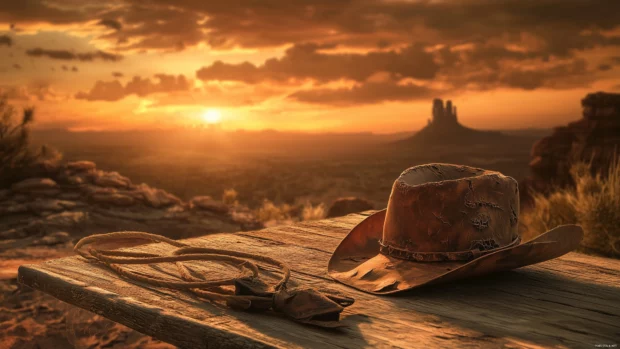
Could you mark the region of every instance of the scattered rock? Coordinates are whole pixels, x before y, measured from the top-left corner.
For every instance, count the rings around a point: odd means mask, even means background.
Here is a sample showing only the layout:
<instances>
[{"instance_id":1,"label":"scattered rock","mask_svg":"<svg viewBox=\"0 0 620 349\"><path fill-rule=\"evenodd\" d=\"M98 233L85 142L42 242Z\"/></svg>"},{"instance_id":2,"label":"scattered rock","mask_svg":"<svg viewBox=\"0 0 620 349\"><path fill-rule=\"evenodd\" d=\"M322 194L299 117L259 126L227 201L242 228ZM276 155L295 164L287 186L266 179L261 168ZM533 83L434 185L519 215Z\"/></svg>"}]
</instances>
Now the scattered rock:
<instances>
[{"instance_id":1,"label":"scattered rock","mask_svg":"<svg viewBox=\"0 0 620 349\"><path fill-rule=\"evenodd\" d=\"M367 200L355 197L347 197L338 199L332 204L328 211L327 216L329 218L337 217L342 216L349 214L368 210L372 210L374 207L372 203Z\"/></svg>"},{"instance_id":2,"label":"scattered rock","mask_svg":"<svg viewBox=\"0 0 620 349\"><path fill-rule=\"evenodd\" d=\"M32 171L37 174L44 175L52 175L59 171L60 167L59 161L55 160L43 160L36 162L33 166Z\"/></svg>"},{"instance_id":3,"label":"scattered rock","mask_svg":"<svg viewBox=\"0 0 620 349\"><path fill-rule=\"evenodd\" d=\"M0 208L0 212L4 217L4 215L13 214L24 213L29 212L29 205L26 203L21 203L9 201L3 204Z\"/></svg>"},{"instance_id":4,"label":"scattered rock","mask_svg":"<svg viewBox=\"0 0 620 349\"><path fill-rule=\"evenodd\" d=\"M57 196L58 198L62 200L66 200L75 201L81 198L81 193L77 192L63 192Z\"/></svg>"},{"instance_id":5,"label":"scattered rock","mask_svg":"<svg viewBox=\"0 0 620 349\"><path fill-rule=\"evenodd\" d=\"M73 227L80 224L85 223L88 219L88 214L85 212L72 212L67 211L55 214L46 217L44 223L55 227Z\"/></svg>"},{"instance_id":6,"label":"scattered rock","mask_svg":"<svg viewBox=\"0 0 620 349\"><path fill-rule=\"evenodd\" d=\"M115 209L98 209L94 211L103 215L112 217L119 218L141 222L150 221L154 221L159 220L165 218L167 214L166 211L158 210L147 210L131 211Z\"/></svg>"},{"instance_id":7,"label":"scattered rock","mask_svg":"<svg viewBox=\"0 0 620 349\"><path fill-rule=\"evenodd\" d=\"M96 164L94 162L88 161L76 161L74 162L70 162L66 164L66 168L74 172L83 172L93 170L96 168Z\"/></svg>"},{"instance_id":8,"label":"scattered rock","mask_svg":"<svg viewBox=\"0 0 620 349\"><path fill-rule=\"evenodd\" d=\"M99 186L106 187L129 188L132 184L130 179L121 175L117 172L110 172L98 171L95 178L94 183Z\"/></svg>"},{"instance_id":9,"label":"scattered rock","mask_svg":"<svg viewBox=\"0 0 620 349\"><path fill-rule=\"evenodd\" d=\"M98 171L92 162L77 162L59 166L58 171L48 176L33 177L15 184L10 189L0 191L0 240L13 241L3 245L15 247L7 250L18 254L34 244L40 249L58 250L69 238L75 239L97 233L127 230L145 231L178 239L218 232L232 232L263 227L246 207L238 205L230 208L224 204L209 197L196 197L190 204L165 191L143 184L136 186L127 178L115 172Z\"/></svg>"},{"instance_id":10,"label":"scattered rock","mask_svg":"<svg viewBox=\"0 0 620 349\"><path fill-rule=\"evenodd\" d=\"M60 204L60 200L42 199L39 198L32 202L28 205L30 209L34 212L50 211L55 212L63 211L66 208Z\"/></svg>"},{"instance_id":11,"label":"scattered rock","mask_svg":"<svg viewBox=\"0 0 620 349\"><path fill-rule=\"evenodd\" d=\"M84 177L83 176L79 176L75 175L77 176L68 176L66 179L67 183L74 185L80 185L86 183L86 181Z\"/></svg>"},{"instance_id":12,"label":"scattered rock","mask_svg":"<svg viewBox=\"0 0 620 349\"><path fill-rule=\"evenodd\" d=\"M23 203L31 201L31 197L27 195L23 194L14 194L10 199L14 200L12 201Z\"/></svg>"},{"instance_id":13,"label":"scattered rock","mask_svg":"<svg viewBox=\"0 0 620 349\"><path fill-rule=\"evenodd\" d=\"M130 206L135 203L135 199L130 196L117 193L112 193L100 192L92 195L91 198L94 202L102 204L108 204L116 206Z\"/></svg>"},{"instance_id":14,"label":"scattered rock","mask_svg":"<svg viewBox=\"0 0 620 349\"><path fill-rule=\"evenodd\" d=\"M41 196L50 197L55 197L61 193L62 192L60 188L56 188L58 189L48 189L34 190L27 193L30 197L37 197Z\"/></svg>"},{"instance_id":15,"label":"scattered rock","mask_svg":"<svg viewBox=\"0 0 620 349\"><path fill-rule=\"evenodd\" d=\"M73 201L54 199L43 199L39 198L29 204L30 209L35 212L48 211L56 212L73 209L84 204L82 203Z\"/></svg>"},{"instance_id":16,"label":"scattered rock","mask_svg":"<svg viewBox=\"0 0 620 349\"><path fill-rule=\"evenodd\" d=\"M192 198L190 202L191 207L213 212L218 213L228 213L229 207L222 202L214 200L209 196L197 196Z\"/></svg>"},{"instance_id":17,"label":"scattered rock","mask_svg":"<svg viewBox=\"0 0 620 349\"><path fill-rule=\"evenodd\" d=\"M39 239L37 239L33 241L33 245L49 245L47 246L53 245L62 244L67 242L71 240L71 239L70 235L66 232L57 232L50 234L43 237Z\"/></svg>"},{"instance_id":18,"label":"scattered rock","mask_svg":"<svg viewBox=\"0 0 620 349\"><path fill-rule=\"evenodd\" d=\"M0 232L0 239L4 240L9 239L16 239L23 238L27 236L25 232L21 229L17 229L13 228L14 229L10 229Z\"/></svg>"},{"instance_id":19,"label":"scattered rock","mask_svg":"<svg viewBox=\"0 0 620 349\"><path fill-rule=\"evenodd\" d=\"M30 178L14 184L12 185L11 190L15 192L36 192L45 191L50 189L54 189L58 188L57 183L53 180L49 178Z\"/></svg>"},{"instance_id":20,"label":"scattered rock","mask_svg":"<svg viewBox=\"0 0 620 349\"><path fill-rule=\"evenodd\" d=\"M163 207L167 207L171 205L181 203L181 200L177 197L163 190L159 189L152 188L147 185L143 183L138 186L137 189L138 194L141 196L147 205L156 208Z\"/></svg>"}]
</instances>

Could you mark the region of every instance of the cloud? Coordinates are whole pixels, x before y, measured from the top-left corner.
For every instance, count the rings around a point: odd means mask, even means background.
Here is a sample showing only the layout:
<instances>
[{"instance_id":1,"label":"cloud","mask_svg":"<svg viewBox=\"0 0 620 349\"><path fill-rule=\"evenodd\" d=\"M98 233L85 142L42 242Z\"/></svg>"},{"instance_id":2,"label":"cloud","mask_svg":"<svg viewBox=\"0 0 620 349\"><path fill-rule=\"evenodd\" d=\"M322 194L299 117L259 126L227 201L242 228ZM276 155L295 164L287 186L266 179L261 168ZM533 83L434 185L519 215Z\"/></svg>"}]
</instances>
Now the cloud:
<instances>
[{"instance_id":1,"label":"cloud","mask_svg":"<svg viewBox=\"0 0 620 349\"><path fill-rule=\"evenodd\" d=\"M274 47L303 42L313 42L370 48L412 43L426 43L452 45L475 41L503 40L508 44L522 43L521 36L530 36L530 44L535 43L543 55L568 55L575 51L598 45L613 45L615 40L601 33L616 28L620 22L620 2L605 0L549 0L527 1L517 0L403 1L332 1L324 0L293 2L282 0L271 1L268 5L252 0L238 0L233 7L225 2L194 0L177 1L169 0L157 0L146 2L131 0L120 0L115 2L50 0L46 1L27 0L22 1L6 1L0 4L0 21L34 25L42 22L59 24L95 22L99 26L115 29L114 33L105 33L99 38L106 39L124 49L177 50L203 43L215 48L247 47L251 48Z\"/></svg>"},{"instance_id":2,"label":"cloud","mask_svg":"<svg viewBox=\"0 0 620 349\"><path fill-rule=\"evenodd\" d=\"M499 76L499 85L503 86L528 90L544 87L555 88L557 89L575 87L571 82L571 78L588 75L589 71L584 60L574 60L574 61L559 63L549 67L534 69L517 69L511 70Z\"/></svg>"},{"instance_id":3,"label":"cloud","mask_svg":"<svg viewBox=\"0 0 620 349\"><path fill-rule=\"evenodd\" d=\"M44 83L44 84L26 86L28 85L10 85L0 86L0 95L6 95L9 100L26 101L42 101L57 100L63 96L59 94L49 85Z\"/></svg>"},{"instance_id":4,"label":"cloud","mask_svg":"<svg viewBox=\"0 0 620 349\"><path fill-rule=\"evenodd\" d=\"M92 61L97 59L105 61L120 61L123 57L123 56L116 54L106 52L101 50L92 52L77 53L67 50L58 50L50 49L34 48L26 51L26 54L32 57L47 57L53 59L66 60Z\"/></svg>"},{"instance_id":5,"label":"cloud","mask_svg":"<svg viewBox=\"0 0 620 349\"><path fill-rule=\"evenodd\" d=\"M317 44L298 44L287 50L282 58L269 59L259 66L248 62L234 64L217 61L196 71L196 77L204 81L232 81L255 85L266 83L285 84L299 88L308 80L316 82L312 90L297 90L288 97L301 102L337 105L376 103L386 101L411 100L428 95L429 90L439 93L457 93L467 90L487 90L499 88L509 88L530 90L543 87L557 89L585 86L595 79L595 71L589 67L586 60L579 58L544 58L530 52L509 49L501 43L478 43L465 45L445 46L435 49L426 49L420 44L412 44L397 50L374 50L363 53L338 53L337 47ZM334 89L321 87L320 85L343 80L354 82L354 87ZM372 80L379 75L383 76L383 81ZM431 87L438 84L442 87Z\"/></svg>"},{"instance_id":6,"label":"cloud","mask_svg":"<svg viewBox=\"0 0 620 349\"><path fill-rule=\"evenodd\" d=\"M97 24L111 29L120 30L122 29L122 25L119 21L112 19L101 19Z\"/></svg>"},{"instance_id":7,"label":"cloud","mask_svg":"<svg viewBox=\"0 0 620 349\"><path fill-rule=\"evenodd\" d=\"M116 78L122 77L125 75L121 72L112 72L112 74L110 74L114 77L118 77Z\"/></svg>"},{"instance_id":8,"label":"cloud","mask_svg":"<svg viewBox=\"0 0 620 349\"><path fill-rule=\"evenodd\" d=\"M325 82L342 79L348 79L362 82L377 72L381 71L405 78L428 79L435 77L439 67L434 61L432 55L424 51L421 45L412 45L397 51L374 51L364 54L342 53L321 53L320 49L333 49L335 46L323 46L315 44L298 44L287 50L282 58L275 58L267 60L264 64L257 66L248 62L237 64L230 64L218 61L209 66L202 68L196 72L196 78L207 81L218 80L240 81L247 83L256 83L268 80L283 81L291 79L311 79L321 82Z\"/></svg>"},{"instance_id":9,"label":"cloud","mask_svg":"<svg viewBox=\"0 0 620 349\"><path fill-rule=\"evenodd\" d=\"M156 81L152 82L150 78L143 78L136 76L123 86L118 80L110 81L97 81L91 90L87 92L78 92L74 97L78 99L83 99L91 101L116 101L131 95L136 95L140 97L158 93L170 93L180 91L187 91L193 86L192 82L183 75L177 75L157 74L154 76Z\"/></svg>"},{"instance_id":10,"label":"cloud","mask_svg":"<svg viewBox=\"0 0 620 349\"><path fill-rule=\"evenodd\" d=\"M23 1L0 1L0 22L18 23L22 26L30 23L35 24L39 24L42 22L54 24L66 24L83 22L88 21L88 14L96 11L96 6L88 8L77 6L79 2L65 3L64 6L59 6L59 1L53 1L25 0Z\"/></svg>"},{"instance_id":11,"label":"cloud","mask_svg":"<svg viewBox=\"0 0 620 349\"><path fill-rule=\"evenodd\" d=\"M433 95L433 91L427 87L413 84L398 84L393 81L385 81L381 82L369 82L355 86L351 88L340 88L336 89L324 88L317 88L309 90L298 91L290 95L289 98L302 102L316 104L320 104L340 106L370 104L388 101L409 101L429 98Z\"/></svg>"},{"instance_id":12,"label":"cloud","mask_svg":"<svg viewBox=\"0 0 620 349\"><path fill-rule=\"evenodd\" d=\"M596 0L475 0L431 1L383 0L339 1L323 0L294 2L274 0L267 4L253 0L238 0L233 7L226 2L195 0L174 1L170 0L101 2L97 1L26 0L1 2L0 7L0 22L16 23L25 28L37 28L44 22L63 29L72 25L90 32L94 43L104 42L115 47L113 54L100 51L79 53L63 50L32 49L31 56L78 61L118 61L123 55L143 50L176 51L204 45L213 49L288 47L284 55L266 60L262 63L219 61L206 64L196 72L196 78L205 81L233 81L257 87L265 85L287 87L289 98L310 103L342 104L404 99L406 90L415 98L429 90L457 92L501 88L521 89L587 87L619 63L616 49L620 46L620 1ZM117 89L113 82L100 81L88 92L82 92L82 96L90 96L99 83L103 100L127 96L126 86L121 83L120 97L107 89ZM353 87L335 89L327 87L330 83L344 80ZM378 73L386 73L390 79L382 82L370 80ZM311 90L304 89L309 81L316 86Z\"/></svg>"},{"instance_id":13,"label":"cloud","mask_svg":"<svg viewBox=\"0 0 620 349\"><path fill-rule=\"evenodd\" d=\"M13 42L12 38L10 36L6 35L0 35L0 46L8 46L8 47L12 46Z\"/></svg>"},{"instance_id":14,"label":"cloud","mask_svg":"<svg viewBox=\"0 0 620 349\"><path fill-rule=\"evenodd\" d=\"M13 63L13 68L17 70L21 70L22 68L23 67L19 64L15 63L14 65Z\"/></svg>"},{"instance_id":15,"label":"cloud","mask_svg":"<svg viewBox=\"0 0 620 349\"><path fill-rule=\"evenodd\" d=\"M75 66L73 66L71 70L74 72L78 72L78 68Z\"/></svg>"}]
</instances>

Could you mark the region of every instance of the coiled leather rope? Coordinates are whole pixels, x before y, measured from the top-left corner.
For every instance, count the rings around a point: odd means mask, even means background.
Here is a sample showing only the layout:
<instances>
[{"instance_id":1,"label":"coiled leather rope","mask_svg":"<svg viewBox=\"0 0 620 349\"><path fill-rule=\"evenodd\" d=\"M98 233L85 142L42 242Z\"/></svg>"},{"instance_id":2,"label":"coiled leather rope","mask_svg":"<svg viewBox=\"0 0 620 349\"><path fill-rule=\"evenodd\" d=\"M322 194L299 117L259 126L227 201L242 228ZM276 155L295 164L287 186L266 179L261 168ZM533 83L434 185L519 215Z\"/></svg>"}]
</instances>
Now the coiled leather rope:
<instances>
[{"instance_id":1,"label":"coiled leather rope","mask_svg":"<svg viewBox=\"0 0 620 349\"><path fill-rule=\"evenodd\" d=\"M326 291L322 292L311 288L288 288L287 284L290 278L290 269L286 264L271 257L244 252L192 246L158 235L141 232L125 231L93 235L80 239L73 249L76 253L87 259L100 262L123 277L159 287L188 291L211 302L225 302L229 307L244 310L261 311L274 310L296 321L322 327L340 327L339 316L343 309L355 302L352 298ZM235 277L212 280L202 280L192 276L188 268L182 262L189 261L211 261L225 263L239 269L239 274ZM168 244L175 247L169 254L163 255L141 252L97 249L92 246L103 243L117 242L136 239ZM151 264L158 263L175 263L181 280L164 279L154 275L147 275L130 270L122 265ZM262 281L259 269L266 269L255 262L265 263L278 268L282 271L282 277L277 283L270 285ZM234 286L234 293L221 287Z\"/></svg>"}]
</instances>

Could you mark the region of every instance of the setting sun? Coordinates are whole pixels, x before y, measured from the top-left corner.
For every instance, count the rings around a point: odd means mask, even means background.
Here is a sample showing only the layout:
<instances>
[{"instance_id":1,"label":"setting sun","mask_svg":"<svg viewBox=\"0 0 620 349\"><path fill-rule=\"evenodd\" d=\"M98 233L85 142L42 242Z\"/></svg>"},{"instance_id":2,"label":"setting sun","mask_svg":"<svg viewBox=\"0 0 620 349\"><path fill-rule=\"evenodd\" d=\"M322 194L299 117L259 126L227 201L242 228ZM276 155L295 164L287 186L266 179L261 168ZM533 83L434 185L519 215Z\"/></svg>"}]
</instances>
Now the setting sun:
<instances>
[{"instance_id":1,"label":"setting sun","mask_svg":"<svg viewBox=\"0 0 620 349\"><path fill-rule=\"evenodd\" d=\"M221 120L221 113L219 110L213 109L207 109L202 115L203 120L208 123L211 124L215 124L220 122Z\"/></svg>"}]
</instances>

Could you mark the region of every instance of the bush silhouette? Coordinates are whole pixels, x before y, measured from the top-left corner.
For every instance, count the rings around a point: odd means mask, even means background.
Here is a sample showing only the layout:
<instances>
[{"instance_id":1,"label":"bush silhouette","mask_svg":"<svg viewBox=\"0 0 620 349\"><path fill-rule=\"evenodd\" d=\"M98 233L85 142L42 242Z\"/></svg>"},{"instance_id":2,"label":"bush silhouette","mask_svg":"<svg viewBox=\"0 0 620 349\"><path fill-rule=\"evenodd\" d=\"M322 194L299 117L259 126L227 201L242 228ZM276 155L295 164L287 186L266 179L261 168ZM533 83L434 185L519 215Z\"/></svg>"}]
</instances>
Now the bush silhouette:
<instances>
[{"instance_id":1,"label":"bush silhouette","mask_svg":"<svg viewBox=\"0 0 620 349\"><path fill-rule=\"evenodd\" d=\"M21 118L17 118L18 111L11 105L10 105L6 96L0 96L0 188L5 188L18 181L32 176L36 174L37 165L46 159L52 161L59 160L60 154L54 150L44 146L39 149L34 149L30 143L30 126L34 120L34 108L24 108L21 114Z\"/></svg>"}]
</instances>

